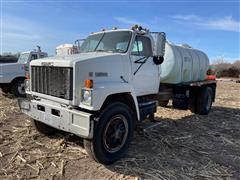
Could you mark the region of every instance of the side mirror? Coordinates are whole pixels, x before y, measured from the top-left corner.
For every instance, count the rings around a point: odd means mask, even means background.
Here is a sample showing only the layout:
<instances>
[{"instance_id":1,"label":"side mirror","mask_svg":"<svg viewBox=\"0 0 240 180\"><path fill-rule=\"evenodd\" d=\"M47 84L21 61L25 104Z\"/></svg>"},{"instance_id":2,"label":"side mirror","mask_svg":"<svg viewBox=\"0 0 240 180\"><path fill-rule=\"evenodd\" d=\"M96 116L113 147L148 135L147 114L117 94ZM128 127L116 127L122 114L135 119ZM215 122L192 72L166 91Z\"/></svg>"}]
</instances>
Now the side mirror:
<instances>
[{"instance_id":1,"label":"side mirror","mask_svg":"<svg viewBox=\"0 0 240 180\"><path fill-rule=\"evenodd\" d=\"M165 51L166 35L164 32L151 32L152 38L153 36L154 43L153 52L153 56L160 57L164 57Z\"/></svg>"},{"instance_id":2,"label":"side mirror","mask_svg":"<svg viewBox=\"0 0 240 180\"><path fill-rule=\"evenodd\" d=\"M163 63L164 59L164 57L162 56L153 56L153 60L154 64L159 65Z\"/></svg>"}]
</instances>

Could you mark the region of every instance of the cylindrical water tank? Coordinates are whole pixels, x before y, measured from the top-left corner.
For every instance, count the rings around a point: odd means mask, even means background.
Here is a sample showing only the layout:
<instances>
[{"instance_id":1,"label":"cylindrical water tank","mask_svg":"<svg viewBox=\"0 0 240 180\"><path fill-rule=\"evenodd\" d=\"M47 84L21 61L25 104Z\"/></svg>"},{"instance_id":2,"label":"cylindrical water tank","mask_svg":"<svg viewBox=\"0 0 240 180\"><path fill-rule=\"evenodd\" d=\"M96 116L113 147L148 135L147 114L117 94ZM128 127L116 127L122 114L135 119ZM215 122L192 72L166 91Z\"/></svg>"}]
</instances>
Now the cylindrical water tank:
<instances>
[{"instance_id":1,"label":"cylindrical water tank","mask_svg":"<svg viewBox=\"0 0 240 180\"><path fill-rule=\"evenodd\" d=\"M56 55L60 55L59 56L63 55L67 55L76 54L77 52L77 47L75 45L71 44L63 44L56 47Z\"/></svg>"},{"instance_id":2,"label":"cylindrical water tank","mask_svg":"<svg viewBox=\"0 0 240 180\"><path fill-rule=\"evenodd\" d=\"M206 54L201 51L194 49L187 45L182 45L182 46L171 44L170 42L166 42L165 45L165 50L164 61L161 65L161 83L176 84L187 82L201 81L205 79L206 77L206 73L208 69L209 65L209 60Z\"/></svg>"}]
</instances>

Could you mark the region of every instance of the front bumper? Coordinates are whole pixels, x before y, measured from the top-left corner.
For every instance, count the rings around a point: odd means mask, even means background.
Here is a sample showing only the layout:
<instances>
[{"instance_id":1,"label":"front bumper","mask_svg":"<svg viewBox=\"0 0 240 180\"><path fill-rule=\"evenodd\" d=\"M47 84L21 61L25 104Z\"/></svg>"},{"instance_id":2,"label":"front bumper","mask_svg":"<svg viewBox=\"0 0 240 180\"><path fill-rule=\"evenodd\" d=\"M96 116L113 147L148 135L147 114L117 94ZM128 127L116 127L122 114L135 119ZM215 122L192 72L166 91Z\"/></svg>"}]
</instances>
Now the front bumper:
<instances>
[{"instance_id":1,"label":"front bumper","mask_svg":"<svg viewBox=\"0 0 240 180\"><path fill-rule=\"evenodd\" d=\"M93 121L91 120L92 114L91 114L73 109L70 109L66 107L64 107L60 104L49 101L44 102L36 100L19 99L18 102L20 108L23 113L29 116L34 119L57 129L72 133L77 135L78 136L85 138L91 139L93 136Z\"/></svg>"}]
</instances>

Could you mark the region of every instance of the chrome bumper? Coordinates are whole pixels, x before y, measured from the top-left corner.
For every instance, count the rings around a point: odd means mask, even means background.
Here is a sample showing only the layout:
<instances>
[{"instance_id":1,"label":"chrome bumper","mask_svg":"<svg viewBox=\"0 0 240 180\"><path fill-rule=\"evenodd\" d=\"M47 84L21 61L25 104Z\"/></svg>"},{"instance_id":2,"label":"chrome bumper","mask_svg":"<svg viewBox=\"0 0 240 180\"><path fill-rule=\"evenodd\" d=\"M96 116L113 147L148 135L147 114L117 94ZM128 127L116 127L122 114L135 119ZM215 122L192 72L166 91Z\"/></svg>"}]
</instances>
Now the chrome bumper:
<instances>
[{"instance_id":1,"label":"chrome bumper","mask_svg":"<svg viewBox=\"0 0 240 180\"><path fill-rule=\"evenodd\" d=\"M43 102L35 100L19 99L18 98L18 103L20 108L23 113L29 116L35 120L39 121L57 129L72 133L77 135L81 137L91 139L93 136L93 122L91 119L92 114L87 113L73 109L69 109L66 107L62 107L61 104L53 103L51 101L47 102Z\"/></svg>"}]
</instances>

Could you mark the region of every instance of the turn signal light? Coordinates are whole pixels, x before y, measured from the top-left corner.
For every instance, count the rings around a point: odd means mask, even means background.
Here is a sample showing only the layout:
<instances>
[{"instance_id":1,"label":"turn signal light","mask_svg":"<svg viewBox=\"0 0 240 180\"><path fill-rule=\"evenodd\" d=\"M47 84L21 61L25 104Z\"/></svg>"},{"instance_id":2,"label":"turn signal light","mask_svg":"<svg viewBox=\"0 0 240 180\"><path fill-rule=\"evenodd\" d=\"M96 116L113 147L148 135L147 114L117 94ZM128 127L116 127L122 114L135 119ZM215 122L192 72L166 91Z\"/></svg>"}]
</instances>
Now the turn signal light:
<instances>
[{"instance_id":1,"label":"turn signal light","mask_svg":"<svg viewBox=\"0 0 240 180\"><path fill-rule=\"evenodd\" d=\"M84 87L87 88L92 88L93 86L93 80L88 79L84 81Z\"/></svg>"},{"instance_id":2,"label":"turn signal light","mask_svg":"<svg viewBox=\"0 0 240 180\"><path fill-rule=\"evenodd\" d=\"M27 71L25 74L25 77L28 81L30 79L30 75Z\"/></svg>"}]
</instances>

